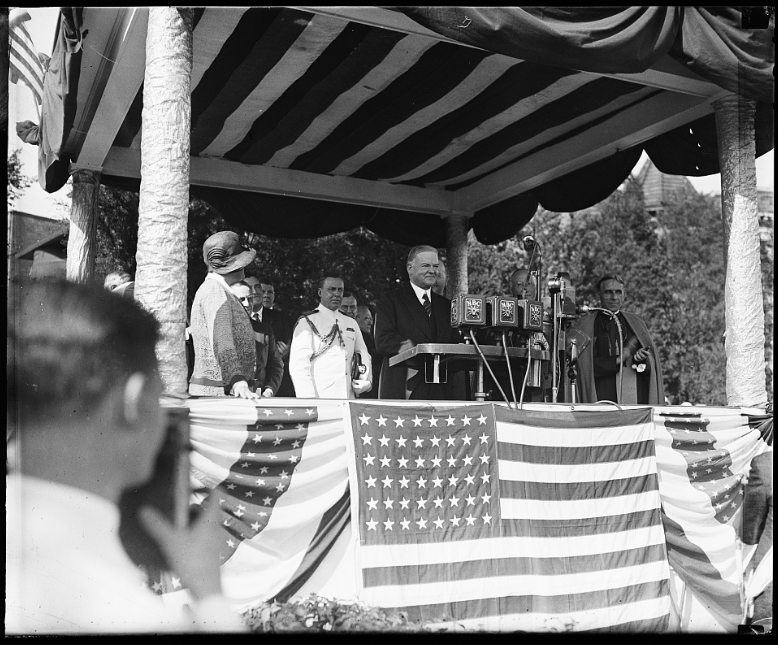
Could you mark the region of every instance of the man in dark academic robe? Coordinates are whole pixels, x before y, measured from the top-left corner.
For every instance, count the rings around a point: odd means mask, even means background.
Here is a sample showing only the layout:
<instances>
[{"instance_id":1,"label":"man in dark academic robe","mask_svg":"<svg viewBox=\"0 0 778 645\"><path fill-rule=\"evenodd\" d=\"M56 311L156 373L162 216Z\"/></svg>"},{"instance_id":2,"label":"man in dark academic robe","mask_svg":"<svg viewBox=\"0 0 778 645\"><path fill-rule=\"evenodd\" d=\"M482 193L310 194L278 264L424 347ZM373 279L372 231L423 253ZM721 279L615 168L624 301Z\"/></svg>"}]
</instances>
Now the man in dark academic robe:
<instances>
[{"instance_id":1,"label":"man in dark academic robe","mask_svg":"<svg viewBox=\"0 0 778 645\"><path fill-rule=\"evenodd\" d=\"M638 315L622 311L625 296L624 283L618 276L605 276L598 283L602 311L591 312L579 318L574 327L591 340L578 357L577 400L584 403L604 401L627 404L664 404L664 395L661 365L658 353L646 324ZM622 331L619 337L619 325Z\"/></svg>"}]
</instances>

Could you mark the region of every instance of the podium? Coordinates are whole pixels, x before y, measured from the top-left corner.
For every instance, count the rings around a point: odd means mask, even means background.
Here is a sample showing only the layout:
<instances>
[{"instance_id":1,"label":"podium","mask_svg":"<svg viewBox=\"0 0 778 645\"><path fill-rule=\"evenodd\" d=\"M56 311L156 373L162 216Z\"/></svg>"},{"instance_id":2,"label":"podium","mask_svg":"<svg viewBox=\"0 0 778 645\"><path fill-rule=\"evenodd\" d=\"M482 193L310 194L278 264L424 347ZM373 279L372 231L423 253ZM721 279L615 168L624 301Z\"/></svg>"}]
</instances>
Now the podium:
<instances>
[{"instance_id":1,"label":"podium","mask_svg":"<svg viewBox=\"0 0 778 645\"><path fill-rule=\"evenodd\" d=\"M423 371L426 383L445 383L448 371L475 370L477 374L477 385L474 397L476 401L485 401L483 372L485 360L491 363L504 363L507 355L508 359L531 359L550 360L551 352L542 350L486 345L477 347L471 344L456 344L422 343L389 358L389 366L402 366Z\"/></svg>"}]
</instances>

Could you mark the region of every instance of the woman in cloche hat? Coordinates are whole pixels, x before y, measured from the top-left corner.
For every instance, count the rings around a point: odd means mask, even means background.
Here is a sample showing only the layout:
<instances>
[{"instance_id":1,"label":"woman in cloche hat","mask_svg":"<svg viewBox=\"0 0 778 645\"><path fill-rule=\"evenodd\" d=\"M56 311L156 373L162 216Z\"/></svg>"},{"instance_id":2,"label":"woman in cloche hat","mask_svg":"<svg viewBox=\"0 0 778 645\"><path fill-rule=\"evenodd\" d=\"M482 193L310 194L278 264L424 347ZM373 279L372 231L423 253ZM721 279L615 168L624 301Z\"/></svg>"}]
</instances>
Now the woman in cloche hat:
<instances>
[{"instance_id":1,"label":"woman in cloche hat","mask_svg":"<svg viewBox=\"0 0 778 645\"><path fill-rule=\"evenodd\" d=\"M244 268L254 260L257 251L241 247L238 235L231 231L221 231L209 236L203 245L203 257L209 273L195 295L191 312L190 327L194 348L194 365L189 384L189 394L193 396L232 396L252 399L257 397L254 380L256 361L254 332L248 314L230 289L230 285L244 279Z\"/></svg>"}]
</instances>

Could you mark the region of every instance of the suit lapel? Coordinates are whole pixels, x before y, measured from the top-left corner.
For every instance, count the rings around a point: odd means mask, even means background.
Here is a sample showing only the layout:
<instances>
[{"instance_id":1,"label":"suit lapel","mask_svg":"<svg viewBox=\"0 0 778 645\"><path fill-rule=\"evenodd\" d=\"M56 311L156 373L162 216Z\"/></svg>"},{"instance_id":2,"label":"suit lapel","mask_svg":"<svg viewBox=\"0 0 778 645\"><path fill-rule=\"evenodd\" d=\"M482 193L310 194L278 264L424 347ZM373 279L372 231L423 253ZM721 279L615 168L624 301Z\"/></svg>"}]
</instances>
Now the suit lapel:
<instances>
[{"instance_id":1,"label":"suit lapel","mask_svg":"<svg viewBox=\"0 0 778 645\"><path fill-rule=\"evenodd\" d=\"M428 317L423 307L418 299L412 286L408 284L405 290L406 303L408 311L410 312L413 325L424 336L425 340L429 342L433 340L432 331L432 326Z\"/></svg>"},{"instance_id":2,"label":"suit lapel","mask_svg":"<svg viewBox=\"0 0 778 645\"><path fill-rule=\"evenodd\" d=\"M450 335L450 305L447 305L447 300L432 292L432 298L431 300L433 309L434 329L435 339L441 342L448 342Z\"/></svg>"}]
</instances>

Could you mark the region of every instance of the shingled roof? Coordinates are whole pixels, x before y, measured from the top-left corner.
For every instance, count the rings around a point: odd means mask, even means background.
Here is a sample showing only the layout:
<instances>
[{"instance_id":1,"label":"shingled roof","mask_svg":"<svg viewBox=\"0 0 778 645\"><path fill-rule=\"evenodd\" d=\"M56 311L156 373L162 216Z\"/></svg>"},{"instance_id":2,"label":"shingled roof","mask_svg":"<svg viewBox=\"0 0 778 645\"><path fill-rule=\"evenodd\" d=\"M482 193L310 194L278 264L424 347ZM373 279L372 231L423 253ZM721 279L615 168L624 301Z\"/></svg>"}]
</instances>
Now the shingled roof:
<instances>
[{"instance_id":1,"label":"shingled roof","mask_svg":"<svg viewBox=\"0 0 778 645\"><path fill-rule=\"evenodd\" d=\"M663 173L655 166L651 160L647 159L637 175L637 181L642 186L644 197L645 207L648 212L654 212L663 208L671 194L695 189L687 177L679 175L671 175Z\"/></svg>"}]
</instances>

